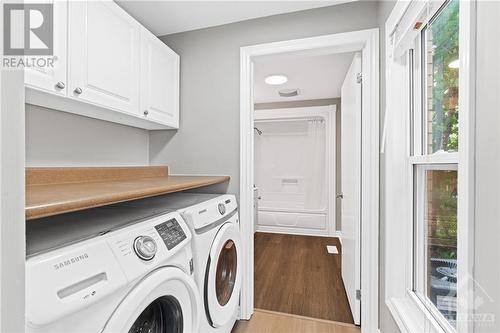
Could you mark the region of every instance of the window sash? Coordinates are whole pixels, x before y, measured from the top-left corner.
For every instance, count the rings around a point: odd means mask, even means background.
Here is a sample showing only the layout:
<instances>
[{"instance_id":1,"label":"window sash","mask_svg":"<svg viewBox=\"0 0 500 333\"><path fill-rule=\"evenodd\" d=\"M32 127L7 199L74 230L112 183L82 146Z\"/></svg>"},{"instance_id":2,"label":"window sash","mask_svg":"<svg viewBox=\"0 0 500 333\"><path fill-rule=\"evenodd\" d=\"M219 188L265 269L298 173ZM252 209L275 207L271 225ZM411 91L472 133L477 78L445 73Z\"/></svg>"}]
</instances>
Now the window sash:
<instances>
[{"instance_id":1,"label":"window sash","mask_svg":"<svg viewBox=\"0 0 500 333\"><path fill-rule=\"evenodd\" d=\"M452 332L456 330L427 296L427 280L428 276L427 265L426 204L427 179L425 174L430 170L451 170L458 171L458 165L459 157L458 152L441 151L433 153L428 153L428 141L427 128L428 124L427 77L426 31L430 22L448 5L448 1L444 1L435 11L431 17L423 26L409 47L407 56L408 62L408 75L409 89L408 93L409 107L409 151L408 164L412 181L410 183L410 190L412 201L413 229L412 264L412 289L417 298L436 320L445 331Z\"/></svg>"},{"instance_id":2,"label":"window sash","mask_svg":"<svg viewBox=\"0 0 500 333\"><path fill-rule=\"evenodd\" d=\"M426 171L458 171L458 163L451 163L449 164L416 164L412 165L413 180L413 214L414 218L413 225L414 236L413 259L413 286L412 290L425 307L445 330L451 332L455 331L455 329L432 302L427 296L426 287L427 289L426 281L428 272L426 271L427 263L427 259L425 253L427 249L426 228L426 196L427 184Z\"/></svg>"}]
</instances>

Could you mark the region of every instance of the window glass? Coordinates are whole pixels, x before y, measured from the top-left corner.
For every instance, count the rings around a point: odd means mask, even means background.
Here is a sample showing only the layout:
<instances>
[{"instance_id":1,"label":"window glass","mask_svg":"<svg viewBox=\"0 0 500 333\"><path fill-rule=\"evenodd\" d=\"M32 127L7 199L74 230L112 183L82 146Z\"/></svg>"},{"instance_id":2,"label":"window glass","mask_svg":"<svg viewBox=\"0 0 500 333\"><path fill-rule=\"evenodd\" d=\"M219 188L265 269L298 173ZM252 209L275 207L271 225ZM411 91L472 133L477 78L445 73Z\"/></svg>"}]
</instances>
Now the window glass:
<instances>
[{"instance_id":1,"label":"window glass","mask_svg":"<svg viewBox=\"0 0 500 333\"><path fill-rule=\"evenodd\" d=\"M425 100L426 111L424 115L426 122L424 139L426 143L426 153L431 154L442 151L458 151L458 117L459 113L458 96L459 67L459 0L451 0L428 25L424 31L423 40L425 53L424 58L426 63L425 91Z\"/></svg>"},{"instance_id":2,"label":"window glass","mask_svg":"<svg viewBox=\"0 0 500 333\"><path fill-rule=\"evenodd\" d=\"M441 170L429 169L423 173L425 179L423 193L424 201L424 239L425 245L424 249L425 267L424 271L426 284L425 291L426 297L454 327L456 318L457 274L457 170Z\"/></svg>"}]
</instances>

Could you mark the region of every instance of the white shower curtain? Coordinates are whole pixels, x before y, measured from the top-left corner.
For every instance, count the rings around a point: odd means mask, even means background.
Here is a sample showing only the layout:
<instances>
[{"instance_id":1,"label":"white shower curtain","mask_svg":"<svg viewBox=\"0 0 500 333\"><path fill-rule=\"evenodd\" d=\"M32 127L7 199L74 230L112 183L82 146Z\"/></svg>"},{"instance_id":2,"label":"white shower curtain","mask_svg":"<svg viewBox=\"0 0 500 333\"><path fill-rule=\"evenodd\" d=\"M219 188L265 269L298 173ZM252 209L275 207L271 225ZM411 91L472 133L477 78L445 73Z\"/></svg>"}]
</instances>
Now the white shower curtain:
<instances>
[{"instance_id":1,"label":"white shower curtain","mask_svg":"<svg viewBox=\"0 0 500 333\"><path fill-rule=\"evenodd\" d=\"M309 209L319 209L325 207L326 200L326 176L325 172L326 166L325 162L326 152L326 132L325 123L323 119L308 120L308 150L306 154L306 166L307 170L306 175L306 183L304 203L304 208Z\"/></svg>"}]
</instances>

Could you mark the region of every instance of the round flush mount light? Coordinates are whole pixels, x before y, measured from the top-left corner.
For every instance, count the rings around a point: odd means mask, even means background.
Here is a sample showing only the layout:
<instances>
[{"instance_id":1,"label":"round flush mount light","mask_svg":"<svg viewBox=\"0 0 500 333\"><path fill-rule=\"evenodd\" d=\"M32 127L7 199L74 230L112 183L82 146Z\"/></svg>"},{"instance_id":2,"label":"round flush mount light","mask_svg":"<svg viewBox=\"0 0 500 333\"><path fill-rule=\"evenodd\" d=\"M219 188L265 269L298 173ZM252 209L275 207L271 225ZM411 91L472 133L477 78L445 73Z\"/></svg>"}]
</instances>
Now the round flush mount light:
<instances>
[{"instance_id":1,"label":"round flush mount light","mask_svg":"<svg viewBox=\"0 0 500 333\"><path fill-rule=\"evenodd\" d=\"M453 61L448 64L448 67L454 69L458 69L459 67L459 59L457 59Z\"/></svg>"},{"instance_id":2,"label":"round flush mount light","mask_svg":"<svg viewBox=\"0 0 500 333\"><path fill-rule=\"evenodd\" d=\"M265 78L265 83L271 85L280 85L285 83L289 80L288 79L285 75L270 75Z\"/></svg>"}]
</instances>

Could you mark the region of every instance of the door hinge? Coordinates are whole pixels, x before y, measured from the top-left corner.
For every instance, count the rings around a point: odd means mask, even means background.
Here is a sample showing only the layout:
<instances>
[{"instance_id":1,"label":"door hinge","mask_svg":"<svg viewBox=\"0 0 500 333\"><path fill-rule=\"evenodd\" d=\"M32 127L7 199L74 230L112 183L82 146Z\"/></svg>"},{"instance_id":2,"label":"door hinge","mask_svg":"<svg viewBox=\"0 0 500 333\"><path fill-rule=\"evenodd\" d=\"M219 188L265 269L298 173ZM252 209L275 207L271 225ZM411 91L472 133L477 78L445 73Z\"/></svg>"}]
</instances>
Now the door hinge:
<instances>
[{"instance_id":1,"label":"door hinge","mask_svg":"<svg viewBox=\"0 0 500 333\"><path fill-rule=\"evenodd\" d=\"M356 78L357 83L360 84L362 83L363 78L363 74L361 73L357 73Z\"/></svg>"},{"instance_id":2,"label":"door hinge","mask_svg":"<svg viewBox=\"0 0 500 333\"><path fill-rule=\"evenodd\" d=\"M361 290L357 289L356 292L356 298L357 300L361 300Z\"/></svg>"}]
</instances>

